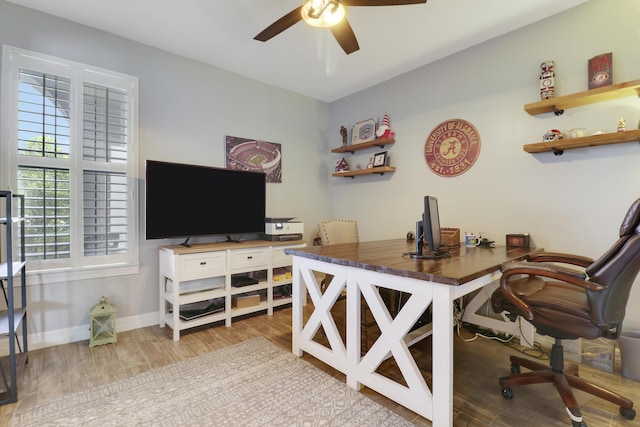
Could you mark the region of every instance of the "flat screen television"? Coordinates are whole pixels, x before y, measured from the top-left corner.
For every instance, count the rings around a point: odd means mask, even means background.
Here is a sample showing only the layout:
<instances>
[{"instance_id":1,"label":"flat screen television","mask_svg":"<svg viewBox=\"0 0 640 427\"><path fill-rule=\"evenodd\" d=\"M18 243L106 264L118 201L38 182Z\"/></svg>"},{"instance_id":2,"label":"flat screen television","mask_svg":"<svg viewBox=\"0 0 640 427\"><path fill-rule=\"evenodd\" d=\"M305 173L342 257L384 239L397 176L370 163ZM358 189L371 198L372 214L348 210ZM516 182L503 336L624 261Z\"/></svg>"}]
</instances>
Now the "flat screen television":
<instances>
[{"instance_id":1,"label":"flat screen television","mask_svg":"<svg viewBox=\"0 0 640 427\"><path fill-rule=\"evenodd\" d=\"M430 259L442 258L449 256L448 251L442 249L441 230L439 218L438 199L433 196L424 196L424 209L421 221L416 222L416 252L410 255L415 258ZM426 243L426 249L423 243Z\"/></svg>"},{"instance_id":2,"label":"flat screen television","mask_svg":"<svg viewBox=\"0 0 640 427\"><path fill-rule=\"evenodd\" d=\"M190 237L201 236L226 235L228 240L233 240L231 236L259 233L264 233L266 190L266 178L265 173L234 170L221 168L147 160L146 165L146 239L177 238L185 238L185 245Z\"/></svg>"}]
</instances>

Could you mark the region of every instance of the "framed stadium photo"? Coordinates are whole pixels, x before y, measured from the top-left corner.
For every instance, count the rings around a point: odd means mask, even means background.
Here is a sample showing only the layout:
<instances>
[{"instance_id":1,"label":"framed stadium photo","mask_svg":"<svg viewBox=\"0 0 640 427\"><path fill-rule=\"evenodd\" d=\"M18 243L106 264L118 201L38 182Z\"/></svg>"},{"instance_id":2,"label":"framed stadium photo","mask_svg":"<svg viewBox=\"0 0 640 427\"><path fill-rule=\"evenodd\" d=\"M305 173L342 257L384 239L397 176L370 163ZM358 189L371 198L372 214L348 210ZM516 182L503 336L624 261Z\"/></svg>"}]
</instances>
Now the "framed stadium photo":
<instances>
[{"instance_id":1,"label":"framed stadium photo","mask_svg":"<svg viewBox=\"0 0 640 427\"><path fill-rule=\"evenodd\" d=\"M281 144L270 142L231 136L225 136L225 154L226 168L239 170L261 172L265 173L267 182L276 183L282 183L282 153Z\"/></svg>"}]
</instances>

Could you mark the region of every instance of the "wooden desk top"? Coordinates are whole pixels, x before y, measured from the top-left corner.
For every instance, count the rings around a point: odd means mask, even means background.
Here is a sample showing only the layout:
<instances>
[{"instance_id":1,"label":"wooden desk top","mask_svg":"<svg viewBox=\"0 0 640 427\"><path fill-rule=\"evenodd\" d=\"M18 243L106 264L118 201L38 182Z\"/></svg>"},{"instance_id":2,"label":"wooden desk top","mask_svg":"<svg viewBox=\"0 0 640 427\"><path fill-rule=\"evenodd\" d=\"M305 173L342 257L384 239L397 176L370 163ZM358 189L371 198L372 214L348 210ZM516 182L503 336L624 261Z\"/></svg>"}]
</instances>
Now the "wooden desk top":
<instances>
[{"instance_id":1,"label":"wooden desk top","mask_svg":"<svg viewBox=\"0 0 640 427\"><path fill-rule=\"evenodd\" d=\"M482 247L468 248L464 246L450 249L451 257L434 260L428 260L414 259L404 253L415 251L415 243L401 239L393 240L377 241L286 249L285 253L310 259L405 277L413 278L451 285L460 285L497 270L506 262L525 259L531 254L542 250L538 248L508 248L504 246L498 246L494 248Z\"/></svg>"}]
</instances>

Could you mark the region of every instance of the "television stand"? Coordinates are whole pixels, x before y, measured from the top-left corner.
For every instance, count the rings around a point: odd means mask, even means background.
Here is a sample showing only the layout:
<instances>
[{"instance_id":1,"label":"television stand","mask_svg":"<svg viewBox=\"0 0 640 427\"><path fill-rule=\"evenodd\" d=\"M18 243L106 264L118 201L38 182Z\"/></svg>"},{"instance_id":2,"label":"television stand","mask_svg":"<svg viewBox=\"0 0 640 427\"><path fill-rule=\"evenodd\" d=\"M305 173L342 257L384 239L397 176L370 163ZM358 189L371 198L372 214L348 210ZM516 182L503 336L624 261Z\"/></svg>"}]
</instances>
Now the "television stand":
<instances>
[{"instance_id":1,"label":"television stand","mask_svg":"<svg viewBox=\"0 0 640 427\"><path fill-rule=\"evenodd\" d=\"M159 327L169 326L172 330L173 341L179 341L181 331L200 326L222 322L228 327L232 326L232 321L248 314L263 312L272 316L274 309L291 303L293 299L291 287L293 273L291 255L285 254L285 250L306 247L305 240L282 242L269 242L261 240L243 240L242 245L226 242L204 243L194 243L187 247L180 245L163 246L159 248ZM201 309L197 312L193 312L193 308Z\"/></svg>"},{"instance_id":2,"label":"television stand","mask_svg":"<svg viewBox=\"0 0 640 427\"><path fill-rule=\"evenodd\" d=\"M227 235L227 238L225 242L230 243L241 243L241 240L239 239L234 239L229 235Z\"/></svg>"},{"instance_id":3,"label":"television stand","mask_svg":"<svg viewBox=\"0 0 640 427\"><path fill-rule=\"evenodd\" d=\"M190 238L191 237L187 237L184 242L183 241L180 245L188 248L191 247L188 242L189 242Z\"/></svg>"}]
</instances>

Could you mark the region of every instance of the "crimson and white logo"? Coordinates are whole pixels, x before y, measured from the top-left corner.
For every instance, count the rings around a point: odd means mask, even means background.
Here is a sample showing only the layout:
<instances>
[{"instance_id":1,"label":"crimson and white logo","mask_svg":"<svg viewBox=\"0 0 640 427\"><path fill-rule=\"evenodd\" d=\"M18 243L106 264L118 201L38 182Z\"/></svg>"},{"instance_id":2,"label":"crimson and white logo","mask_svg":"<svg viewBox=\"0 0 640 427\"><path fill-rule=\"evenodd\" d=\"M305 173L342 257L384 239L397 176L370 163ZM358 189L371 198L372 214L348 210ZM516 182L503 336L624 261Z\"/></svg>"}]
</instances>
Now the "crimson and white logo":
<instances>
[{"instance_id":1,"label":"crimson and white logo","mask_svg":"<svg viewBox=\"0 0 640 427\"><path fill-rule=\"evenodd\" d=\"M470 123L464 120L458 119L451 119L441 123L434 128L425 142L424 153L426 163L431 170L438 175L445 177L452 177L460 175L470 169L478 158L480 149L480 137L475 127Z\"/></svg>"}]
</instances>

